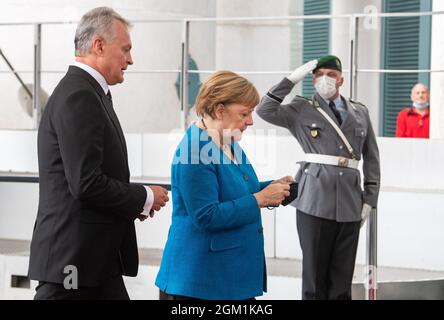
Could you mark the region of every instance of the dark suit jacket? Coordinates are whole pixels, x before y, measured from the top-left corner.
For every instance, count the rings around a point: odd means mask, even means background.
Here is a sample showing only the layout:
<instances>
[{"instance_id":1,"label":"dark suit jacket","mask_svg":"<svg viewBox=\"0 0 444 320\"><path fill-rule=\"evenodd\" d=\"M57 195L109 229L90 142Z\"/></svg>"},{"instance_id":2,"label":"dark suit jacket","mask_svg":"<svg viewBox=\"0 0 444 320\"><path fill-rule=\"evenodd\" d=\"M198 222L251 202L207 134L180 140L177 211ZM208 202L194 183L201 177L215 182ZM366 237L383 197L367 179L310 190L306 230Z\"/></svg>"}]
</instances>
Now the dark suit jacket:
<instances>
[{"instance_id":1,"label":"dark suit jacket","mask_svg":"<svg viewBox=\"0 0 444 320\"><path fill-rule=\"evenodd\" d=\"M29 278L37 280L62 284L69 272L64 270L67 265L77 267L79 286L98 286L117 271L130 276L136 276L138 268L138 256L134 220L143 209L146 198L146 191L143 186L129 183L130 175L128 165L126 145L120 124L109 100L96 80L83 70L72 65L52 94L42 117L38 133L38 151L40 184L39 205L31 246L29 272Z\"/></svg>"}]
</instances>

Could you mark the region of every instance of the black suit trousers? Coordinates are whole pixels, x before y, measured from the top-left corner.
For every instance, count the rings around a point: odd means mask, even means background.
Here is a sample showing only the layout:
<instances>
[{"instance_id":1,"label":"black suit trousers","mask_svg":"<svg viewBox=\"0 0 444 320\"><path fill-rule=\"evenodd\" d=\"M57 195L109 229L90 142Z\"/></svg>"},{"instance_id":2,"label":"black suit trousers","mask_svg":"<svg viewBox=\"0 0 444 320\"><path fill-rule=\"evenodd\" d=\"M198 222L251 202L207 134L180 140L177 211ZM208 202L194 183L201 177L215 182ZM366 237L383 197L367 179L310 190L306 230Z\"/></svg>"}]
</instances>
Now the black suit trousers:
<instances>
[{"instance_id":1,"label":"black suit trousers","mask_svg":"<svg viewBox=\"0 0 444 320\"><path fill-rule=\"evenodd\" d=\"M33 300L129 300L129 296L126 289L121 275L116 275L108 280L100 286L90 287L80 287L77 289L65 289L64 285L62 284L46 282L40 282L36 289L36 293Z\"/></svg>"},{"instance_id":2,"label":"black suit trousers","mask_svg":"<svg viewBox=\"0 0 444 320\"><path fill-rule=\"evenodd\" d=\"M360 222L338 222L309 215L301 211L297 210L297 228L303 255L302 288L302 300L347 300L351 299L351 289L360 229Z\"/></svg>"}]
</instances>

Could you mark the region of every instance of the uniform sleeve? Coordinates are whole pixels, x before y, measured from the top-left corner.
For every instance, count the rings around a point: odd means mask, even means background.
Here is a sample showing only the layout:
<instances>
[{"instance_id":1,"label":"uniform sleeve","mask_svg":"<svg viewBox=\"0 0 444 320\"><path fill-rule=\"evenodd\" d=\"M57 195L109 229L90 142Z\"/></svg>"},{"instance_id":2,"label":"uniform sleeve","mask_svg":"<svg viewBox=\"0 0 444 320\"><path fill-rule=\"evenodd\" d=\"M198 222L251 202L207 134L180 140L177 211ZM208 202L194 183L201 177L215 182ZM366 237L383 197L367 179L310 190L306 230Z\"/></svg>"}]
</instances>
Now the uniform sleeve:
<instances>
[{"instance_id":1,"label":"uniform sleeve","mask_svg":"<svg viewBox=\"0 0 444 320\"><path fill-rule=\"evenodd\" d=\"M363 158L364 188L364 203L366 203L373 207L377 207L377 204L380 186L380 166L379 151L376 138L370 119L367 108L366 111L366 117L369 124L367 138L364 144L363 149Z\"/></svg>"},{"instance_id":2,"label":"uniform sleeve","mask_svg":"<svg viewBox=\"0 0 444 320\"><path fill-rule=\"evenodd\" d=\"M129 183L114 179L104 174L101 169L104 159L103 151L104 147L105 122L103 109L96 95L89 91L85 90L76 92L67 97L66 102L54 116L53 123L57 136L62 160L69 190L73 197L88 206L101 209L107 212L118 214L130 219L135 219L143 209L147 194L143 186Z\"/></svg>"},{"instance_id":3,"label":"uniform sleeve","mask_svg":"<svg viewBox=\"0 0 444 320\"><path fill-rule=\"evenodd\" d=\"M291 118L289 112L289 105L282 105L284 98L290 93L294 86L292 82L285 77L283 80L272 88L270 90L261 100L258 106L256 111L260 118L272 124L289 129L289 118Z\"/></svg>"},{"instance_id":4,"label":"uniform sleeve","mask_svg":"<svg viewBox=\"0 0 444 320\"><path fill-rule=\"evenodd\" d=\"M230 188L230 186L219 185L216 172L214 165L208 164L177 164L178 184L179 190L182 190L182 196L187 211L194 224L199 228L205 230L224 230L231 229L257 222L260 218L260 210L256 199L253 194L243 195L236 199L229 201L219 202L219 194L221 188Z\"/></svg>"}]
</instances>

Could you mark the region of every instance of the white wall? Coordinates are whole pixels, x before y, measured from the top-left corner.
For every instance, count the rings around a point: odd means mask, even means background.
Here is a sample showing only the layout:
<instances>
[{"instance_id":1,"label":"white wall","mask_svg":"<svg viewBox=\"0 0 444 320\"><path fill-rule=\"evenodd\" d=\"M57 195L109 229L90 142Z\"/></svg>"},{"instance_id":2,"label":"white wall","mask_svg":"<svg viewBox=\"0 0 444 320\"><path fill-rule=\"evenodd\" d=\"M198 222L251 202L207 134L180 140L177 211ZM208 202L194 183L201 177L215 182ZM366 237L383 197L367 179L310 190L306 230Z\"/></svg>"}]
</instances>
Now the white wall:
<instances>
[{"instance_id":1,"label":"white wall","mask_svg":"<svg viewBox=\"0 0 444 320\"><path fill-rule=\"evenodd\" d=\"M291 59L290 54L291 37L289 20L269 20L267 21L223 21L217 22L216 36L215 69L227 69L235 71L289 71ZM217 17L255 17L288 16L290 12L290 0L285 0L268 1L262 0L239 1L235 0L218 0L217 5ZM283 78L286 74L281 75L245 75L257 88L262 97L269 89ZM254 115L254 121L259 128L271 128L271 125ZM286 130L278 129L281 134L288 134Z\"/></svg>"},{"instance_id":2,"label":"white wall","mask_svg":"<svg viewBox=\"0 0 444 320\"><path fill-rule=\"evenodd\" d=\"M444 171L440 170L444 156L444 140L431 140L378 138L381 155L382 177L382 187L378 208L378 223L379 265L436 270L444 270L444 257L441 246L444 241L442 229L444 222ZM276 178L285 175L294 174L297 169L296 161L302 160L302 152L293 137L277 136L275 132L254 131L250 129L243 139L242 144L260 179ZM27 240L31 238L38 202L38 184L2 182L0 186L0 238L21 239ZM171 156L181 134L174 133L170 135L127 134L131 172L133 176L140 175L162 178L169 177ZM296 230L295 209L291 207L280 207L276 213L263 209L266 253L268 257L300 258L301 254ZM33 148L10 148L14 145L31 145L35 143L35 136L21 132L0 131L0 150L6 151L0 159L0 171L16 170L33 171L37 166ZM166 208L156 215L154 219L136 223L139 246L149 248L163 248L171 219L171 202ZM363 227L360 241L357 262L365 264L365 230ZM21 159L32 159L24 164Z\"/></svg>"}]
</instances>

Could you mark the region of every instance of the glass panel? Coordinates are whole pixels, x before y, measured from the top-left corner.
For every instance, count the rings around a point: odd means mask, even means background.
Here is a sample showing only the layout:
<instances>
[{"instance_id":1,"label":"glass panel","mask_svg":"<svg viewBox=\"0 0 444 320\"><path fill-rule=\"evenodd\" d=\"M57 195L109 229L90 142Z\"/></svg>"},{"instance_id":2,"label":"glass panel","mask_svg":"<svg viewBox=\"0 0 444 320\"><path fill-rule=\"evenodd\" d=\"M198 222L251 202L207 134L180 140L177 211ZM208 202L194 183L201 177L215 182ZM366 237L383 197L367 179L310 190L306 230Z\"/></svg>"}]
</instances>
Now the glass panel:
<instances>
[{"instance_id":1,"label":"glass panel","mask_svg":"<svg viewBox=\"0 0 444 320\"><path fill-rule=\"evenodd\" d=\"M0 48L7 59L25 83L28 84L33 84L33 76L32 72L34 63L33 45L34 41L34 26L0 26ZM0 129L33 129L33 123L32 119L21 105L19 95L19 90L22 86L10 69L4 59L0 56L0 90L1 94L0 101Z\"/></svg>"}]
</instances>

